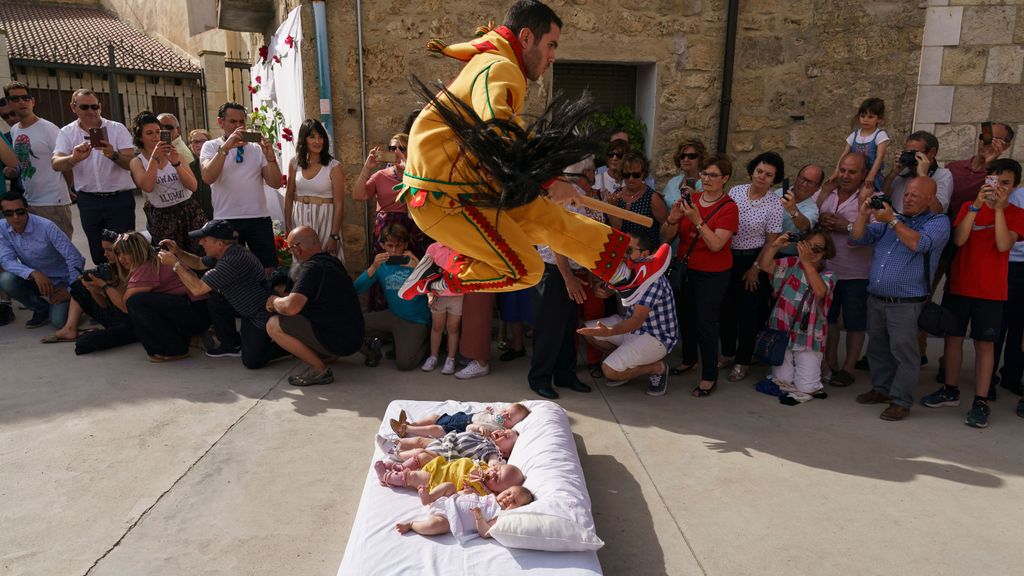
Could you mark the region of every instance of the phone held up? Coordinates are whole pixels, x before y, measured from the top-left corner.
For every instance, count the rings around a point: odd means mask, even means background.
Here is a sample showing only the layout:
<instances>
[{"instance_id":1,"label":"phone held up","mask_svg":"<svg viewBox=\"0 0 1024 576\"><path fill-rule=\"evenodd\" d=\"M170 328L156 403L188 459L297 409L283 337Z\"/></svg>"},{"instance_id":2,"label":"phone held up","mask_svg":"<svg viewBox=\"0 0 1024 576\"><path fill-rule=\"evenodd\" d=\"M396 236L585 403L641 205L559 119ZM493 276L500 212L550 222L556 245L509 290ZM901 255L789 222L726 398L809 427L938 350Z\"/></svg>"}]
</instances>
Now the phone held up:
<instances>
[{"instance_id":1,"label":"phone held up","mask_svg":"<svg viewBox=\"0 0 1024 576\"><path fill-rule=\"evenodd\" d=\"M171 131L167 130L160 130L159 139L160 137L160 142L170 144L172 140L171 137Z\"/></svg>"},{"instance_id":2,"label":"phone held up","mask_svg":"<svg viewBox=\"0 0 1024 576\"><path fill-rule=\"evenodd\" d=\"M984 145L990 145L993 139L992 122L983 122L981 125L981 133L980 138Z\"/></svg>"},{"instance_id":3,"label":"phone held up","mask_svg":"<svg viewBox=\"0 0 1024 576\"><path fill-rule=\"evenodd\" d=\"M385 149L381 149L377 151L376 150L375 155L378 161L382 162L391 163L393 164L396 160L395 152L386 150Z\"/></svg>"},{"instance_id":4,"label":"phone held up","mask_svg":"<svg viewBox=\"0 0 1024 576\"><path fill-rule=\"evenodd\" d=\"M105 127L99 127L97 128L90 128L88 131L88 139L92 147L102 147L107 141L107 132Z\"/></svg>"},{"instance_id":5,"label":"phone held up","mask_svg":"<svg viewBox=\"0 0 1024 576\"><path fill-rule=\"evenodd\" d=\"M387 259L386 264L391 265L397 266L401 266L409 263L409 257L405 255L400 255L396 256L391 256Z\"/></svg>"},{"instance_id":6,"label":"phone held up","mask_svg":"<svg viewBox=\"0 0 1024 576\"><path fill-rule=\"evenodd\" d=\"M262 138L262 134L260 132L252 131L244 131L242 134L242 141L250 143L257 143L261 142Z\"/></svg>"}]
</instances>

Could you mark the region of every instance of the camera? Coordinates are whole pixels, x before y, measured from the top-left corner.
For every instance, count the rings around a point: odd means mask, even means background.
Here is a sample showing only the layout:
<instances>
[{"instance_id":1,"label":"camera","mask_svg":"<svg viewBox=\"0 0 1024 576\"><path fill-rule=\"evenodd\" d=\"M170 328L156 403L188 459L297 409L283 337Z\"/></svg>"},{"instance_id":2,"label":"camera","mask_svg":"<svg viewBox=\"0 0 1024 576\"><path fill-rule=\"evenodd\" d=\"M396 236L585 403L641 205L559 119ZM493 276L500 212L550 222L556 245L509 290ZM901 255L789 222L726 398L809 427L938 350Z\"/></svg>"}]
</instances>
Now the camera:
<instances>
[{"instance_id":1,"label":"camera","mask_svg":"<svg viewBox=\"0 0 1024 576\"><path fill-rule=\"evenodd\" d=\"M884 194L880 194L872 197L869 204L870 208L876 210L884 209L886 204L891 206L892 204L891 198Z\"/></svg>"},{"instance_id":2,"label":"camera","mask_svg":"<svg viewBox=\"0 0 1024 576\"><path fill-rule=\"evenodd\" d=\"M801 241L805 238L804 234L797 232L788 232L787 235L789 243L797 243Z\"/></svg>"},{"instance_id":3,"label":"camera","mask_svg":"<svg viewBox=\"0 0 1024 576\"><path fill-rule=\"evenodd\" d=\"M93 268L80 271L82 275L87 277L96 278L109 282L113 279L112 271L110 265L103 263L105 264L100 264Z\"/></svg>"},{"instance_id":4,"label":"camera","mask_svg":"<svg viewBox=\"0 0 1024 576\"><path fill-rule=\"evenodd\" d=\"M909 168L915 168L917 164L916 152L911 150L905 150L900 154L898 162L902 165Z\"/></svg>"}]
</instances>

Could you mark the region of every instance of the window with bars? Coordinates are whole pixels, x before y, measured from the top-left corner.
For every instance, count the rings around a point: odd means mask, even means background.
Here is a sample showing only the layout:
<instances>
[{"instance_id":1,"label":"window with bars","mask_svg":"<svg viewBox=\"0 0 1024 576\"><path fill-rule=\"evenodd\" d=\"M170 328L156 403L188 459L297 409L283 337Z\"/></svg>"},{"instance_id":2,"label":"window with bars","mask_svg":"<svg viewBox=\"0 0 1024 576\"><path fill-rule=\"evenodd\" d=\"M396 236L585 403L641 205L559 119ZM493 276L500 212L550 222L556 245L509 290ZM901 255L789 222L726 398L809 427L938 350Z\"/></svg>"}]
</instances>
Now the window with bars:
<instances>
[{"instance_id":1,"label":"window with bars","mask_svg":"<svg viewBox=\"0 0 1024 576\"><path fill-rule=\"evenodd\" d=\"M589 91L594 99L600 112L609 113L618 107L625 106L636 111L637 97L637 67L633 65L596 63L566 63L556 62L553 67L553 91L572 99L580 97L585 91Z\"/></svg>"}]
</instances>

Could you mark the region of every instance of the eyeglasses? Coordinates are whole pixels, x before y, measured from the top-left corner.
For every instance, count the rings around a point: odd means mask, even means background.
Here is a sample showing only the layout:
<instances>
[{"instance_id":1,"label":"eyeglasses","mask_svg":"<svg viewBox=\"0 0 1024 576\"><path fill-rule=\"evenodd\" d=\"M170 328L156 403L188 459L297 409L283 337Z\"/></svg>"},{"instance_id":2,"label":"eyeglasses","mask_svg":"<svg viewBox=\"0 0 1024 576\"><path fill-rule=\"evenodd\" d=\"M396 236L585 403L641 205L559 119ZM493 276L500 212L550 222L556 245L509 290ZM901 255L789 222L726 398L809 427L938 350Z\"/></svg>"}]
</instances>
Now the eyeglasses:
<instances>
[{"instance_id":1,"label":"eyeglasses","mask_svg":"<svg viewBox=\"0 0 1024 576\"><path fill-rule=\"evenodd\" d=\"M29 101L33 99L32 95L25 94L27 95L13 95L6 97L10 102Z\"/></svg>"},{"instance_id":2,"label":"eyeglasses","mask_svg":"<svg viewBox=\"0 0 1024 576\"><path fill-rule=\"evenodd\" d=\"M163 130L169 131L173 131L177 129L177 126L168 124L162 124L160 125Z\"/></svg>"},{"instance_id":3,"label":"eyeglasses","mask_svg":"<svg viewBox=\"0 0 1024 576\"><path fill-rule=\"evenodd\" d=\"M623 157L623 153L619 152L608 152L607 155L608 158L621 158Z\"/></svg>"},{"instance_id":4,"label":"eyeglasses","mask_svg":"<svg viewBox=\"0 0 1024 576\"><path fill-rule=\"evenodd\" d=\"M683 153L679 155L680 160L681 159L691 160L695 160L699 158L701 156L697 153Z\"/></svg>"},{"instance_id":5,"label":"eyeglasses","mask_svg":"<svg viewBox=\"0 0 1024 576\"><path fill-rule=\"evenodd\" d=\"M718 178L722 176L722 174L707 172L709 171L701 171L699 174L700 177L704 179L709 179Z\"/></svg>"},{"instance_id":6,"label":"eyeglasses","mask_svg":"<svg viewBox=\"0 0 1024 576\"><path fill-rule=\"evenodd\" d=\"M645 173L641 172L622 172L623 179L643 179Z\"/></svg>"},{"instance_id":7,"label":"eyeglasses","mask_svg":"<svg viewBox=\"0 0 1024 576\"><path fill-rule=\"evenodd\" d=\"M208 139L193 139L189 141L192 144L206 144L204 143L208 141Z\"/></svg>"},{"instance_id":8,"label":"eyeglasses","mask_svg":"<svg viewBox=\"0 0 1024 576\"><path fill-rule=\"evenodd\" d=\"M820 186L822 182L815 182L800 175L799 174L796 180L796 181L799 185L799 183L811 184L815 186Z\"/></svg>"},{"instance_id":9,"label":"eyeglasses","mask_svg":"<svg viewBox=\"0 0 1024 576\"><path fill-rule=\"evenodd\" d=\"M100 110L101 106L100 104L79 104L78 109L82 111L90 110L90 109L95 111Z\"/></svg>"},{"instance_id":10,"label":"eyeglasses","mask_svg":"<svg viewBox=\"0 0 1024 576\"><path fill-rule=\"evenodd\" d=\"M243 160L244 147L239 145L236 149L236 153L235 160L236 163L242 163L244 159Z\"/></svg>"},{"instance_id":11,"label":"eyeglasses","mask_svg":"<svg viewBox=\"0 0 1024 576\"><path fill-rule=\"evenodd\" d=\"M407 147L399 146L393 146L389 145L387 148L388 151L395 152L396 150L405 153L407 149L405 148Z\"/></svg>"},{"instance_id":12,"label":"eyeglasses","mask_svg":"<svg viewBox=\"0 0 1024 576\"><path fill-rule=\"evenodd\" d=\"M12 210L3 210L3 215L8 218L16 216L23 216L27 214L27 210L24 208L19 208Z\"/></svg>"}]
</instances>

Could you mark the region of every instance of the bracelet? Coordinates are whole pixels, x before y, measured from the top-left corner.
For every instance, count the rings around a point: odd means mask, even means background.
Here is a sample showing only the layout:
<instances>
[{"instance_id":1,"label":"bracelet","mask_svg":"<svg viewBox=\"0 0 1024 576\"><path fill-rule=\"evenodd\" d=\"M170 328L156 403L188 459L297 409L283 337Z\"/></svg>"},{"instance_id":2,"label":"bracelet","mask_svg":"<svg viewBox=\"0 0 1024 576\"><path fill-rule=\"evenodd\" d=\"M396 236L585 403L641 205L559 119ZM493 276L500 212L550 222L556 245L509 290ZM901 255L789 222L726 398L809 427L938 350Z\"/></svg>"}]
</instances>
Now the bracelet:
<instances>
[{"instance_id":1,"label":"bracelet","mask_svg":"<svg viewBox=\"0 0 1024 576\"><path fill-rule=\"evenodd\" d=\"M180 160L178 163L171 163L171 166L175 168L179 167L181 164Z\"/></svg>"},{"instance_id":2,"label":"bracelet","mask_svg":"<svg viewBox=\"0 0 1024 576\"><path fill-rule=\"evenodd\" d=\"M704 221L700 223L695 225L695 230L698 236L699 234L700 236L701 229L702 229L704 225Z\"/></svg>"},{"instance_id":3,"label":"bracelet","mask_svg":"<svg viewBox=\"0 0 1024 576\"><path fill-rule=\"evenodd\" d=\"M101 287L101 291L105 293L106 290L113 287L112 286L110 283L106 283Z\"/></svg>"},{"instance_id":4,"label":"bracelet","mask_svg":"<svg viewBox=\"0 0 1024 576\"><path fill-rule=\"evenodd\" d=\"M976 207L972 204L968 206L968 211L973 213L977 213L981 211L981 208L977 207Z\"/></svg>"},{"instance_id":5,"label":"bracelet","mask_svg":"<svg viewBox=\"0 0 1024 576\"><path fill-rule=\"evenodd\" d=\"M179 262L181 261L177 261L172 267L172 271L176 273L178 272L178 269L181 263Z\"/></svg>"}]
</instances>

